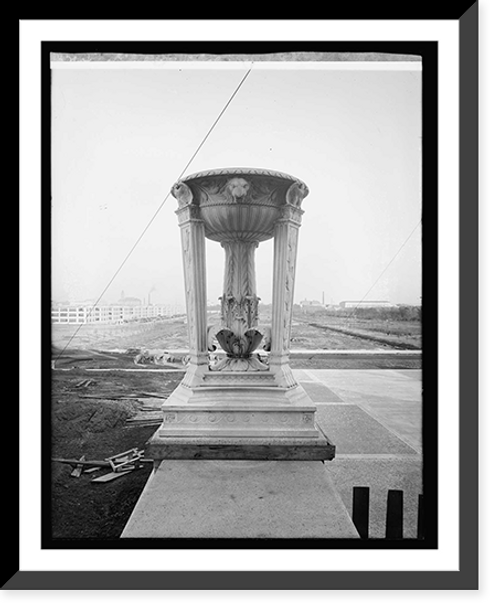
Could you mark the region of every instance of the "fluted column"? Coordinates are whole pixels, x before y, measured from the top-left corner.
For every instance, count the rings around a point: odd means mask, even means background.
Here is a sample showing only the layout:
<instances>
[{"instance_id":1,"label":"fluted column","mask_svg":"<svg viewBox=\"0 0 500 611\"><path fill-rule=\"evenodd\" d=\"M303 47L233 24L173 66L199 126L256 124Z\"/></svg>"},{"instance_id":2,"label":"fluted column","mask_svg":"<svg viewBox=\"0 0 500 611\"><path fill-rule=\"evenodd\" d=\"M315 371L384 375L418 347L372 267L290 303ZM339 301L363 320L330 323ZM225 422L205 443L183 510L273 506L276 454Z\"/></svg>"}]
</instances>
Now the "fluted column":
<instances>
[{"instance_id":1,"label":"fluted column","mask_svg":"<svg viewBox=\"0 0 500 611\"><path fill-rule=\"evenodd\" d=\"M207 302L206 281L205 228L203 222L199 217L199 206L192 204L192 195L189 187L181 183L174 186L174 194L178 200L179 206L177 212L181 234L182 253L185 289L190 364L189 368L193 374L193 368L206 366L208 362L207 339L207 315L206 306Z\"/></svg>"},{"instance_id":2,"label":"fluted column","mask_svg":"<svg viewBox=\"0 0 500 611\"><path fill-rule=\"evenodd\" d=\"M271 369L278 375L281 384L292 386L296 384L289 367L290 343L295 279L298 245L298 235L303 212L300 205L307 192L301 184L294 183L287 192L286 201L281 218L276 222L274 230L273 292L272 303L272 334L270 360Z\"/></svg>"}]
</instances>

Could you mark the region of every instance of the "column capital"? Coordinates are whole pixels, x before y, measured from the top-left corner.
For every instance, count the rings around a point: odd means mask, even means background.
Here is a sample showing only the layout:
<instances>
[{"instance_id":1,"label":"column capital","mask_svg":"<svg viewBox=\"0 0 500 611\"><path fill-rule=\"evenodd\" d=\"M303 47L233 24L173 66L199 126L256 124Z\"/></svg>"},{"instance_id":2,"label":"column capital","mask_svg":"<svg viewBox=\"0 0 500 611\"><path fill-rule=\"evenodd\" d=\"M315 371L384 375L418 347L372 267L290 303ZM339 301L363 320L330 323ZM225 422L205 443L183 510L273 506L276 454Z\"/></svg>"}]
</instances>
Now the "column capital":
<instances>
[{"instance_id":1,"label":"column capital","mask_svg":"<svg viewBox=\"0 0 500 611\"><path fill-rule=\"evenodd\" d=\"M178 217L178 224L181 226L188 222L195 222L204 223L200 217L200 211L198 205L185 205L187 206L180 207L175 211Z\"/></svg>"},{"instance_id":2,"label":"column capital","mask_svg":"<svg viewBox=\"0 0 500 611\"><path fill-rule=\"evenodd\" d=\"M302 220L302 216L304 212L301 208L290 204L283 205L281 217L277 220L277 224L278 223L288 222L300 227Z\"/></svg>"}]
</instances>

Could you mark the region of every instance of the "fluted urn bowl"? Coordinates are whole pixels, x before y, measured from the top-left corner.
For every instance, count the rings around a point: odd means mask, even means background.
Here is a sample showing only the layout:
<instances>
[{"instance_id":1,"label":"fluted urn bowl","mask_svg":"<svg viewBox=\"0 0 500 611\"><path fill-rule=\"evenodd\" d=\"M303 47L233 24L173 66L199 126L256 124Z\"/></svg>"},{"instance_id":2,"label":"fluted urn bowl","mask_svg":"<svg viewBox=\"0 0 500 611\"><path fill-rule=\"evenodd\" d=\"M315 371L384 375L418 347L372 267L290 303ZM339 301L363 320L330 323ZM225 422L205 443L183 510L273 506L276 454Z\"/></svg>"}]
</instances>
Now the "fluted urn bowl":
<instances>
[{"instance_id":1,"label":"fluted urn bowl","mask_svg":"<svg viewBox=\"0 0 500 611\"><path fill-rule=\"evenodd\" d=\"M205 171L185 177L173 186L172 193L178 200L180 208L187 205L199 207L199 218L204 222L206 238L220 242L237 240L242 241L264 241L273 237L275 223L283 214L284 206L289 205L300 206L301 201L308 193L307 186L295 177L272 170L248 168L224 168Z\"/></svg>"}]
</instances>

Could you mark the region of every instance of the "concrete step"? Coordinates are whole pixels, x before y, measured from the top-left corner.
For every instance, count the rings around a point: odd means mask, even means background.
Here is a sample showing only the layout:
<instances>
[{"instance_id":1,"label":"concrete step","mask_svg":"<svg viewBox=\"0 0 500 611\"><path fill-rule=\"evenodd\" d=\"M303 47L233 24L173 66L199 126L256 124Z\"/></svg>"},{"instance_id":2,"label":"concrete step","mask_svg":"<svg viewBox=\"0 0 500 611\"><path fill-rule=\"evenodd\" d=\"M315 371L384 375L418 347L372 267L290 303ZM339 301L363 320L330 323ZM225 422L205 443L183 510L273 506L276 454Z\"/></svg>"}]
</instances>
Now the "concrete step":
<instances>
[{"instance_id":1,"label":"concrete step","mask_svg":"<svg viewBox=\"0 0 500 611\"><path fill-rule=\"evenodd\" d=\"M122 538L234 538L257 539L360 538L323 462L317 461L165 460L151 476L122 534Z\"/></svg>"}]
</instances>

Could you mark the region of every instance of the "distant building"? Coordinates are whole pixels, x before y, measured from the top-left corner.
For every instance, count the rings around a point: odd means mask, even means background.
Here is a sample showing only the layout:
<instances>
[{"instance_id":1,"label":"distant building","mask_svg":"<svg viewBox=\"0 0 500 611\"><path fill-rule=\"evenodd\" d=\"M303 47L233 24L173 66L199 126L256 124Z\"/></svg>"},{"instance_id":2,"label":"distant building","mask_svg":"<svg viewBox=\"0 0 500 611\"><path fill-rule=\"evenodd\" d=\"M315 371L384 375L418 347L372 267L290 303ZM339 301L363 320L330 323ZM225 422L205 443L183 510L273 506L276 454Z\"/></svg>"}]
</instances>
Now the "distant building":
<instances>
[{"instance_id":1,"label":"distant building","mask_svg":"<svg viewBox=\"0 0 500 611\"><path fill-rule=\"evenodd\" d=\"M300 306L302 311L305 312L311 312L323 310L325 309L324 305L320 302L316 300L307 300L307 299L300 302Z\"/></svg>"},{"instance_id":2,"label":"distant building","mask_svg":"<svg viewBox=\"0 0 500 611\"><path fill-rule=\"evenodd\" d=\"M99 305L93 306L88 304L53 304L51 310L51 319L53 324L110 324L119 323L136 319L147 318L152 318L160 316L170 316L183 313L183 309L179 304L170 305L141 305L139 300L139 304L133 305L129 305L122 303L106 305ZM127 298L126 301L134 298Z\"/></svg>"},{"instance_id":3,"label":"distant building","mask_svg":"<svg viewBox=\"0 0 500 611\"><path fill-rule=\"evenodd\" d=\"M347 309L352 309L356 308L360 309L367 308L396 308L399 307L387 301L361 301L363 302L355 301L341 301L339 304L340 308Z\"/></svg>"},{"instance_id":4,"label":"distant building","mask_svg":"<svg viewBox=\"0 0 500 611\"><path fill-rule=\"evenodd\" d=\"M134 297L122 297L117 303L118 305L129 306L138 306L142 305L141 299Z\"/></svg>"}]
</instances>

